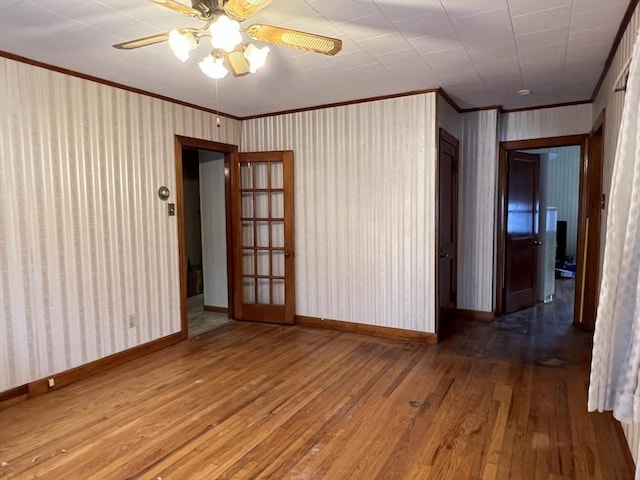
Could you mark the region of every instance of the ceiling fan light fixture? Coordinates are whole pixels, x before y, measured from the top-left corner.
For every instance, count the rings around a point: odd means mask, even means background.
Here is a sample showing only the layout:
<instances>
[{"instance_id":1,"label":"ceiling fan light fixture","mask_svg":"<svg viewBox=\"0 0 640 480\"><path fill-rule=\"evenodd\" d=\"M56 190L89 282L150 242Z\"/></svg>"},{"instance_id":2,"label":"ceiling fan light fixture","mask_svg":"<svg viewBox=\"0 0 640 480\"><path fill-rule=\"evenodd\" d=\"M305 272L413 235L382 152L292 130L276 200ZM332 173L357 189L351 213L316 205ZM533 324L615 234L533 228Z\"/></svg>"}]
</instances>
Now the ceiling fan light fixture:
<instances>
[{"instance_id":1,"label":"ceiling fan light fixture","mask_svg":"<svg viewBox=\"0 0 640 480\"><path fill-rule=\"evenodd\" d=\"M240 31L240 26L238 22L229 18L225 15L219 15L215 22L213 22L209 28L211 36L211 43L214 48L223 50L229 53L233 51L237 45L241 43L242 39Z\"/></svg>"},{"instance_id":2,"label":"ceiling fan light fixture","mask_svg":"<svg viewBox=\"0 0 640 480\"><path fill-rule=\"evenodd\" d=\"M272 0L226 0L224 7L225 12L232 17L241 21L246 19L255 14L270 4Z\"/></svg>"},{"instance_id":3,"label":"ceiling fan light fixture","mask_svg":"<svg viewBox=\"0 0 640 480\"><path fill-rule=\"evenodd\" d=\"M199 63L200 68L204 74L208 76L213 79L222 79L227 75L228 71L224 65L224 61L222 57L215 58L211 55L209 55Z\"/></svg>"},{"instance_id":4,"label":"ceiling fan light fixture","mask_svg":"<svg viewBox=\"0 0 640 480\"><path fill-rule=\"evenodd\" d=\"M179 30L175 29L169 32L169 44L176 57L184 62L189 59L189 52L197 47L197 41L194 35L190 32L182 33Z\"/></svg>"},{"instance_id":5,"label":"ceiling fan light fixture","mask_svg":"<svg viewBox=\"0 0 640 480\"><path fill-rule=\"evenodd\" d=\"M266 62L267 57L270 51L270 47L266 46L259 48L252 44L250 44L245 47L244 52L244 56L248 61L250 66L249 71L252 73L256 73L257 70L263 66Z\"/></svg>"}]
</instances>

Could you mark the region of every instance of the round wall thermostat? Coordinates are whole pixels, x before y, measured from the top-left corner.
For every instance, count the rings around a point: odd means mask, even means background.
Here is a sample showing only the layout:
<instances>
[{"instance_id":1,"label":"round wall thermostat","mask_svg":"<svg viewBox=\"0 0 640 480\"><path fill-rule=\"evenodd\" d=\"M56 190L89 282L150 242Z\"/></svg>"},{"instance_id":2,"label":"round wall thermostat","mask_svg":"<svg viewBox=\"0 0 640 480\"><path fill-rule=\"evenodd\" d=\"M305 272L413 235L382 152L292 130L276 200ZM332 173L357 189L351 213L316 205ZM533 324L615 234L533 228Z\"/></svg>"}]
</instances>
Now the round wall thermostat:
<instances>
[{"instance_id":1,"label":"round wall thermostat","mask_svg":"<svg viewBox=\"0 0 640 480\"><path fill-rule=\"evenodd\" d=\"M170 192L167 186L161 186L158 190L158 195L160 199L164 201L168 199L170 195Z\"/></svg>"}]
</instances>

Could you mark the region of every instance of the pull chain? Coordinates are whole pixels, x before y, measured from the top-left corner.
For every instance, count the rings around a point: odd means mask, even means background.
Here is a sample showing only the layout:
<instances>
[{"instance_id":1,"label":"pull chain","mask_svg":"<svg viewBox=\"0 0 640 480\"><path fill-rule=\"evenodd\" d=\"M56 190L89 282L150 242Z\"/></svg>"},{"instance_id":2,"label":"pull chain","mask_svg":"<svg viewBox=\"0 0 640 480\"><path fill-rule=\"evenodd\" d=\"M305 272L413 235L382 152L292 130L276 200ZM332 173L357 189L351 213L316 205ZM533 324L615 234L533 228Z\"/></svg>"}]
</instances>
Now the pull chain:
<instances>
[{"instance_id":1,"label":"pull chain","mask_svg":"<svg viewBox=\"0 0 640 480\"><path fill-rule=\"evenodd\" d=\"M219 129L221 125L221 120L219 116L218 99L218 81L217 78L215 82L216 102L216 125Z\"/></svg>"}]
</instances>

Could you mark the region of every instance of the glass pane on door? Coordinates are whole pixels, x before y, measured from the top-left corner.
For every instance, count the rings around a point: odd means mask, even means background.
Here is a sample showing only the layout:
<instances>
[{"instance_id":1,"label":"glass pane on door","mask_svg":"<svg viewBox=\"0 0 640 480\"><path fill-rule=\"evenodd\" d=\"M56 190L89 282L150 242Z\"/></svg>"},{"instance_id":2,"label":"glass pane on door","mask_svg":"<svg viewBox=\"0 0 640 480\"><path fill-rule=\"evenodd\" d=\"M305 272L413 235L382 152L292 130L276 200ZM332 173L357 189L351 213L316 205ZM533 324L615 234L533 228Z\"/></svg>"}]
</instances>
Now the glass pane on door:
<instances>
[{"instance_id":1,"label":"glass pane on door","mask_svg":"<svg viewBox=\"0 0 640 480\"><path fill-rule=\"evenodd\" d=\"M271 224L271 247L282 248L284 247L284 222L280 221L272 221Z\"/></svg>"},{"instance_id":2,"label":"glass pane on door","mask_svg":"<svg viewBox=\"0 0 640 480\"><path fill-rule=\"evenodd\" d=\"M272 287L273 288L272 303L278 305L285 305L285 281L280 279L274 279Z\"/></svg>"},{"instance_id":3,"label":"glass pane on door","mask_svg":"<svg viewBox=\"0 0 640 480\"><path fill-rule=\"evenodd\" d=\"M254 202L253 193L242 193L241 199L242 209L242 218L252 218L254 215Z\"/></svg>"},{"instance_id":4,"label":"glass pane on door","mask_svg":"<svg viewBox=\"0 0 640 480\"><path fill-rule=\"evenodd\" d=\"M258 281L258 299L257 303L262 304L267 304L271 303L270 286L270 279L264 279L260 278Z\"/></svg>"},{"instance_id":5,"label":"glass pane on door","mask_svg":"<svg viewBox=\"0 0 640 480\"><path fill-rule=\"evenodd\" d=\"M257 253L257 274L261 276L270 276L270 256L268 250L259 250Z\"/></svg>"},{"instance_id":6,"label":"glass pane on door","mask_svg":"<svg viewBox=\"0 0 640 480\"><path fill-rule=\"evenodd\" d=\"M271 218L284 218L284 192L277 191L271 193Z\"/></svg>"},{"instance_id":7,"label":"glass pane on door","mask_svg":"<svg viewBox=\"0 0 640 480\"><path fill-rule=\"evenodd\" d=\"M272 275L276 277L284 277L285 271L285 256L283 251L274 250L272 253Z\"/></svg>"},{"instance_id":8,"label":"glass pane on door","mask_svg":"<svg viewBox=\"0 0 640 480\"><path fill-rule=\"evenodd\" d=\"M253 189L253 175L252 164L248 163L241 163L240 166L241 188L244 189Z\"/></svg>"},{"instance_id":9,"label":"glass pane on door","mask_svg":"<svg viewBox=\"0 0 640 480\"><path fill-rule=\"evenodd\" d=\"M256 239L257 247L269 247L269 239L270 223L266 221L262 221L260 222L256 222Z\"/></svg>"},{"instance_id":10,"label":"glass pane on door","mask_svg":"<svg viewBox=\"0 0 640 480\"><path fill-rule=\"evenodd\" d=\"M255 279L251 278L246 278L246 276L243 280L243 299L244 303L248 303L250 304L255 303Z\"/></svg>"},{"instance_id":11,"label":"glass pane on door","mask_svg":"<svg viewBox=\"0 0 640 480\"><path fill-rule=\"evenodd\" d=\"M249 221L247 222L243 222L242 233L242 246L249 247L254 246L254 222Z\"/></svg>"},{"instance_id":12,"label":"glass pane on door","mask_svg":"<svg viewBox=\"0 0 640 480\"><path fill-rule=\"evenodd\" d=\"M253 188L260 189L269 189L269 178L268 174L269 168L269 163L262 162L254 164L255 168L255 187Z\"/></svg>"},{"instance_id":13,"label":"glass pane on door","mask_svg":"<svg viewBox=\"0 0 640 480\"><path fill-rule=\"evenodd\" d=\"M273 194L270 192L257 192L255 195L255 216L258 218L269 218L269 199Z\"/></svg>"},{"instance_id":14,"label":"glass pane on door","mask_svg":"<svg viewBox=\"0 0 640 480\"><path fill-rule=\"evenodd\" d=\"M271 188L276 189L280 189L284 188L283 166L282 162L273 162L270 164L271 170Z\"/></svg>"}]
</instances>

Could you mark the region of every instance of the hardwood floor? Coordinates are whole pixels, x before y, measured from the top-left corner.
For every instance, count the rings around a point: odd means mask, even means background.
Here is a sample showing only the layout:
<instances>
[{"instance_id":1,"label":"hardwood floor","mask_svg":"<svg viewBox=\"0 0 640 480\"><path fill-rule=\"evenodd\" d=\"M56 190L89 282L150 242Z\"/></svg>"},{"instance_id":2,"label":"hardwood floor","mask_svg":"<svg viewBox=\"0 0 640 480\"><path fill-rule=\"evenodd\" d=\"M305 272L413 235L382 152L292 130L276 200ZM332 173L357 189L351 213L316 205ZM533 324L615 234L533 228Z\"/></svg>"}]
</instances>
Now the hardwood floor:
<instances>
[{"instance_id":1,"label":"hardwood floor","mask_svg":"<svg viewBox=\"0 0 640 480\"><path fill-rule=\"evenodd\" d=\"M0 413L0 478L81 479L450 479L631 479L633 467L619 427L609 414L586 414L586 397L590 335L573 329L559 318L557 302L488 323L459 321L450 338L438 346L407 344L351 334L304 328L230 322L208 333L46 395L13 405Z\"/></svg>"}]
</instances>

